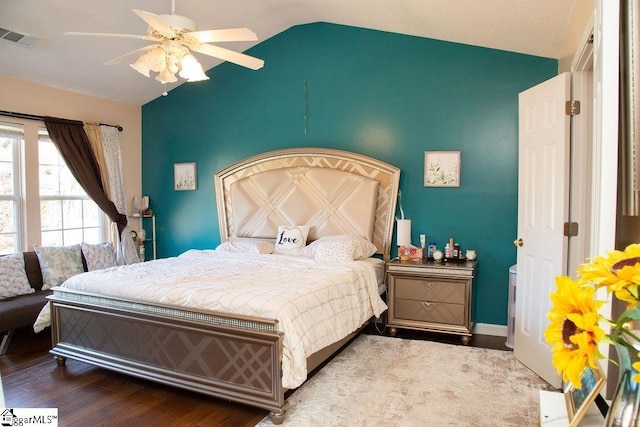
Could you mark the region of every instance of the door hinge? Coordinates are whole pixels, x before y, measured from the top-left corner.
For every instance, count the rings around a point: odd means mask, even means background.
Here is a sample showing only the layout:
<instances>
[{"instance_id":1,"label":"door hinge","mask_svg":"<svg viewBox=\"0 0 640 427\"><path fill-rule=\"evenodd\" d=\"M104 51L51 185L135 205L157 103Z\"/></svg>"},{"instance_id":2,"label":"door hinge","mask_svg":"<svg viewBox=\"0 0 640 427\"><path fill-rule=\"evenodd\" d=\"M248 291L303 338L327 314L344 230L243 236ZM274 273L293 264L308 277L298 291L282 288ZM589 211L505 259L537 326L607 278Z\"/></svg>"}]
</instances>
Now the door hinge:
<instances>
[{"instance_id":1,"label":"door hinge","mask_svg":"<svg viewBox=\"0 0 640 427\"><path fill-rule=\"evenodd\" d=\"M574 222L565 222L564 225L564 236L569 237L574 237L578 235L579 227L578 228L578 223Z\"/></svg>"},{"instance_id":2,"label":"door hinge","mask_svg":"<svg viewBox=\"0 0 640 427\"><path fill-rule=\"evenodd\" d=\"M576 101L566 101L566 115L572 116L579 115L580 113L580 101L574 100Z\"/></svg>"}]
</instances>

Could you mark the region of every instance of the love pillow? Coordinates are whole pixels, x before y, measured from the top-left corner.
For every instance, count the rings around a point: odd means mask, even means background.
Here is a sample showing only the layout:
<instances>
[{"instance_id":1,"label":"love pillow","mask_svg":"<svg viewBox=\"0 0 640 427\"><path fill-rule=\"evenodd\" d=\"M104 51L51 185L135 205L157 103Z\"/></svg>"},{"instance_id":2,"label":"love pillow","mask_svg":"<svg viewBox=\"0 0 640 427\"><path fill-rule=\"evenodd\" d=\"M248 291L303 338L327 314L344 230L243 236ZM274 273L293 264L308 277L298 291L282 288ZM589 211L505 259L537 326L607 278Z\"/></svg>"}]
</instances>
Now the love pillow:
<instances>
[{"instance_id":1,"label":"love pillow","mask_svg":"<svg viewBox=\"0 0 640 427\"><path fill-rule=\"evenodd\" d=\"M301 250L305 247L309 231L310 226L307 225L303 226L280 226L278 229L278 233L276 237L274 254L296 256L298 256Z\"/></svg>"}]
</instances>

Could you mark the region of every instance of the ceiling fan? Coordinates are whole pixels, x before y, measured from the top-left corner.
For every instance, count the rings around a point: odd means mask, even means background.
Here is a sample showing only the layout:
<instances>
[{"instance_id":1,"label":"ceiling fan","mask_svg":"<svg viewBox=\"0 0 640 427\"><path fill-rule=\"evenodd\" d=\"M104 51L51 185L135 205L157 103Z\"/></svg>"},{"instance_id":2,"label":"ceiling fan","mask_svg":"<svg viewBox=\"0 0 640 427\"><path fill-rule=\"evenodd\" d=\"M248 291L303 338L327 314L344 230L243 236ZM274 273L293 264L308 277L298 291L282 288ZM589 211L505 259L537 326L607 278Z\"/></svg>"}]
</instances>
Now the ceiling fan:
<instances>
[{"instance_id":1,"label":"ceiling fan","mask_svg":"<svg viewBox=\"0 0 640 427\"><path fill-rule=\"evenodd\" d=\"M255 33L247 28L235 28L197 31L196 23L189 18L175 14L175 0L172 0L172 10L171 14L158 15L141 10L133 9L134 13L147 23L149 27L146 35L76 32L66 32L65 35L131 38L155 42L154 44L132 51L106 62L106 65L117 65L133 55L140 54L137 60L129 66L147 77L151 77L149 73L153 71L159 73L155 78L162 83L171 83L177 81L176 74L190 82L208 79L201 66L192 54L191 51L215 57L245 67L255 70L262 68L264 64L263 60L241 53L207 43L239 41L256 41L257 37Z\"/></svg>"}]
</instances>

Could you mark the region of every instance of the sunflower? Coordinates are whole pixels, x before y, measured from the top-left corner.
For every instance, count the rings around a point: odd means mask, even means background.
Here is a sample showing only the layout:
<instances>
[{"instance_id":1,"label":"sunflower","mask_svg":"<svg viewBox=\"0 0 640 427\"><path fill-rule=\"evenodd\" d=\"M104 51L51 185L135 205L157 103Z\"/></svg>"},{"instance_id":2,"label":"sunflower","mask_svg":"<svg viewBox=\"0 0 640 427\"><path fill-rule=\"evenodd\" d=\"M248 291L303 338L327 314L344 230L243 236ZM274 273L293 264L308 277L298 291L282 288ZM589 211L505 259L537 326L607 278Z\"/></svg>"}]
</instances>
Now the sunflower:
<instances>
[{"instance_id":1,"label":"sunflower","mask_svg":"<svg viewBox=\"0 0 640 427\"><path fill-rule=\"evenodd\" d=\"M596 369L595 356L601 357L596 346L604 335L604 331L598 326L599 316L597 312L603 303L594 299L595 288L591 287L583 287L577 282L566 276L561 276L556 278L557 291L551 294L551 298L553 305L547 316L551 322L545 331L545 339L552 347L553 356L552 362L565 381L569 381L577 388L581 388L581 374L587 365Z\"/></svg>"},{"instance_id":2,"label":"sunflower","mask_svg":"<svg viewBox=\"0 0 640 427\"><path fill-rule=\"evenodd\" d=\"M613 288L616 298L627 303L627 309L634 307L638 302L638 283L640 283L640 260L631 265L625 265L615 271L615 275L619 278L621 282L625 282L625 285L614 289Z\"/></svg>"},{"instance_id":3,"label":"sunflower","mask_svg":"<svg viewBox=\"0 0 640 427\"><path fill-rule=\"evenodd\" d=\"M584 264L578 267L577 272L580 277L579 284L592 284L598 287L607 287L609 292L614 292L617 298L628 303L631 306L638 302L638 285L640 277L640 244L633 244L626 247L624 251L617 250L608 252L606 256L597 256L592 263Z\"/></svg>"},{"instance_id":4,"label":"sunflower","mask_svg":"<svg viewBox=\"0 0 640 427\"><path fill-rule=\"evenodd\" d=\"M632 366L636 373L633 378L634 381L640 383L640 361L632 364ZM637 354L638 358L640 359L640 353Z\"/></svg>"}]
</instances>

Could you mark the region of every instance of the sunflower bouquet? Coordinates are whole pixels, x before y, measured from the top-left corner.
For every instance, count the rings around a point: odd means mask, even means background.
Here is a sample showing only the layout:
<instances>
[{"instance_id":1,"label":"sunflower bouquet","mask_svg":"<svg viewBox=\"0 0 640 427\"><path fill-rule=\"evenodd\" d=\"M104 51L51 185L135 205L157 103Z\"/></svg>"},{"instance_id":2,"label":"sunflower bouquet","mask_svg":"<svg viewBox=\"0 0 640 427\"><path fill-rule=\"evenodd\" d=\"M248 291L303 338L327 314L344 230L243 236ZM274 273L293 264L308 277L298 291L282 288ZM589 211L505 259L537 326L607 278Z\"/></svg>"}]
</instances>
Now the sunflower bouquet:
<instances>
[{"instance_id":1,"label":"sunflower bouquet","mask_svg":"<svg viewBox=\"0 0 640 427\"><path fill-rule=\"evenodd\" d=\"M552 362L565 382L569 381L577 388L581 388L581 375L586 366L596 369L596 358L605 358L598 350L598 343L603 342L622 345L638 354L637 345L640 345L640 338L633 329L632 322L640 319L639 299L640 273L640 244L631 244L623 251L611 251L605 256L598 256L592 262L580 265L577 270L578 279L562 276L556 277L556 291L551 294L552 307L547 314L550 323L545 332L545 338L548 344L552 345ZM604 302L595 299L596 290L604 287L609 294L613 293L617 299L627 303L627 310L613 321L597 313ZM640 372L640 361L632 364L636 372ZM600 326L609 325L611 331L607 334ZM640 383L640 374L636 374L632 380Z\"/></svg>"}]
</instances>

